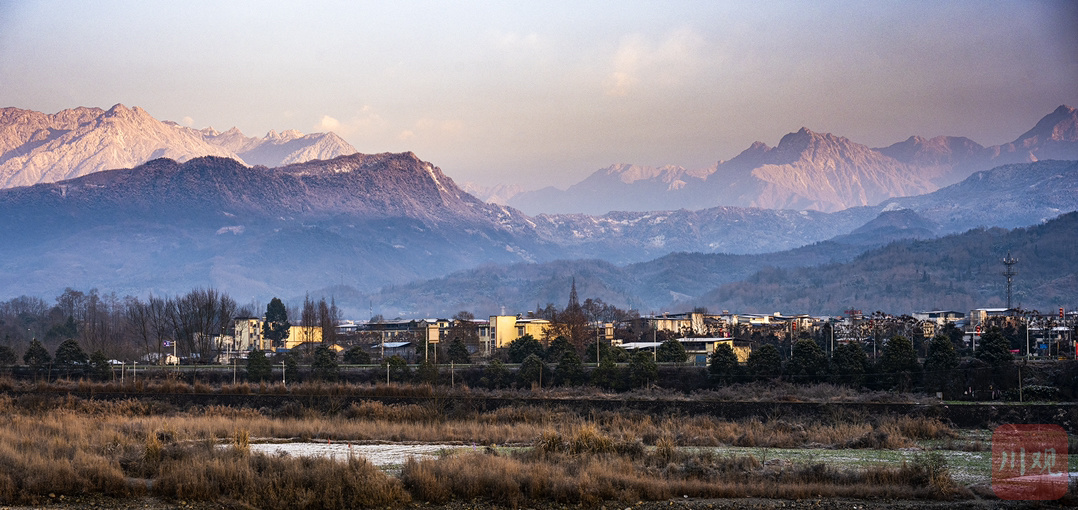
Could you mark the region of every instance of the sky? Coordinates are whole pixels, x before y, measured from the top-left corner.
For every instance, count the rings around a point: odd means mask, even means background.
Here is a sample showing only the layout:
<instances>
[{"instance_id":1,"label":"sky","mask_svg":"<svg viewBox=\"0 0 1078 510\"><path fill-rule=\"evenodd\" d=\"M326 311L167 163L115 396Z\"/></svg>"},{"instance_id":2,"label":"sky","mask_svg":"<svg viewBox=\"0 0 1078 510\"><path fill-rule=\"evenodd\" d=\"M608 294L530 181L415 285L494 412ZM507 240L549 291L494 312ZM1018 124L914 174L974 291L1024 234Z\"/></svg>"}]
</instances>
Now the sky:
<instances>
[{"instance_id":1,"label":"sky","mask_svg":"<svg viewBox=\"0 0 1078 510\"><path fill-rule=\"evenodd\" d=\"M988 146L1012 141L1061 104L1078 105L1078 3L1066 1L658 1L394 2L164 1L0 1L0 105L52 113L77 106L140 106L158 119L223 130L235 126L251 137L271 130L334 131L364 153L413 151L457 181L484 185L567 186L610 164L677 165L699 169L733 157L757 140L774 146L783 135L804 126L878 148L915 136L962 135Z\"/></svg>"}]
</instances>

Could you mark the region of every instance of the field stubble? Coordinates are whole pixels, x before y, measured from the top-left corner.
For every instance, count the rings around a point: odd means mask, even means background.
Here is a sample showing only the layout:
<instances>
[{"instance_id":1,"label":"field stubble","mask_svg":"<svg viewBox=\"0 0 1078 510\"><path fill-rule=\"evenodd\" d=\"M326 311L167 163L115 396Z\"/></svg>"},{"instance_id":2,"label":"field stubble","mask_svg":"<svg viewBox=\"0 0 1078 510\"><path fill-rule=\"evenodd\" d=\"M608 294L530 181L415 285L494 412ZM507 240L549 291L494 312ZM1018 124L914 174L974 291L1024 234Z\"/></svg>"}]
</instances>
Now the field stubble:
<instances>
[{"instance_id":1,"label":"field stubble","mask_svg":"<svg viewBox=\"0 0 1078 510\"><path fill-rule=\"evenodd\" d=\"M572 411L521 406L450 418L431 406L362 402L329 414L307 409L266 410L210 406L178 411L148 400L98 401L69 397L31 405L0 394L0 504L40 504L66 498L96 495L120 500L154 498L268 508L400 507L408 504L483 501L513 506L540 504L576 504L593 507L677 498L778 498L786 500L833 498L873 501L892 499L924 501L974 498L961 469L953 474L943 454L913 451L920 446L967 444L963 434L930 417L827 416L816 420L771 418L727 421L707 416L655 416L639 413L592 412L584 417ZM294 441L462 443L503 447L447 454L435 459L407 460L394 477L362 458L335 459L251 453L250 443L281 439ZM848 449L880 453L879 463L840 457ZM884 459L885 452L897 452L900 458Z\"/></svg>"}]
</instances>

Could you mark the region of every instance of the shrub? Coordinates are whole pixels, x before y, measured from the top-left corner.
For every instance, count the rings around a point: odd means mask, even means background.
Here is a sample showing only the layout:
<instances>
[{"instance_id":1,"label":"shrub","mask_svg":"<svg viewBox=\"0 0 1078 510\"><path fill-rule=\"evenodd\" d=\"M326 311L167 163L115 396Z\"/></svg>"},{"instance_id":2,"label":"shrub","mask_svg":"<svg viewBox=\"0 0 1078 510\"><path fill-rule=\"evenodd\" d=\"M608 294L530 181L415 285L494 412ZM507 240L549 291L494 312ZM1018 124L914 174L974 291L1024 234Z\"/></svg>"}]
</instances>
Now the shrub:
<instances>
[{"instance_id":1,"label":"shrub","mask_svg":"<svg viewBox=\"0 0 1078 510\"><path fill-rule=\"evenodd\" d=\"M681 363L685 362L688 356L683 344L675 339L665 340L657 349L656 354L657 361L666 363L670 362L677 363Z\"/></svg>"},{"instance_id":2,"label":"shrub","mask_svg":"<svg viewBox=\"0 0 1078 510\"><path fill-rule=\"evenodd\" d=\"M253 350L248 356L246 368L246 372L248 380L256 382L267 381L272 377L272 368L270 360L266 356L264 352L260 350Z\"/></svg>"},{"instance_id":3,"label":"shrub","mask_svg":"<svg viewBox=\"0 0 1078 510\"><path fill-rule=\"evenodd\" d=\"M353 346L344 352L343 360L345 364L360 364L365 365L371 363L371 356L363 346Z\"/></svg>"}]
</instances>

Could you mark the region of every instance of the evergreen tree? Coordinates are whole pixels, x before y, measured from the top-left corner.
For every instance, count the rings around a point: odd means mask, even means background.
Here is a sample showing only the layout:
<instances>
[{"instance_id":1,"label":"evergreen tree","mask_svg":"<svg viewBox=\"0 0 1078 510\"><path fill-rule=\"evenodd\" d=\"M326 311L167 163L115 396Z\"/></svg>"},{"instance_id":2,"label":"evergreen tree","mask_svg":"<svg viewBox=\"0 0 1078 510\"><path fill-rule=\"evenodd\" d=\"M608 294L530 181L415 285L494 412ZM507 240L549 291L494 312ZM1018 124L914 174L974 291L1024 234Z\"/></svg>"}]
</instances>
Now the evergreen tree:
<instances>
[{"instance_id":1,"label":"evergreen tree","mask_svg":"<svg viewBox=\"0 0 1078 510\"><path fill-rule=\"evenodd\" d=\"M69 315L63 324L57 324L51 327L47 332L45 336L46 340L65 339L72 339L78 336L78 327L73 317Z\"/></svg>"},{"instance_id":2,"label":"evergreen tree","mask_svg":"<svg viewBox=\"0 0 1078 510\"><path fill-rule=\"evenodd\" d=\"M653 353L639 350L633 354L629 363L629 382L631 387L642 387L656 382L658 375L657 365L653 358Z\"/></svg>"},{"instance_id":3,"label":"evergreen tree","mask_svg":"<svg viewBox=\"0 0 1078 510\"><path fill-rule=\"evenodd\" d=\"M424 360L419 366L416 373L417 378L420 382L428 384L435 385L438 383L439 373L437 366L428 360Z\"/></svg>"},{"instance_id":4,"label":"evergreen tree","mask_svg":"<svg viewBox=\"0 0 1078 510\"><path fill-rule=\"evenodd\" d=\"M511 342L508 347L508 355L511 363L521 363L529 356L533 354L543 359L545 354L545 350L540 342L530 335L524 335Z\"/></svg>"},{"instance_id":5,"label":"evergreen tree","mask_svg":"<svg viewBox=\"0 0 1078 510\"><path fill-rule=\"evenodd\" d=\"M523 361L518 371L518 380L521 387L530 387L534 384L538 384L542 387L551 385L550 377L545 364L539 356L535 354L530 354Z\"/></svg>"},{"instance_id":6,"label":"evergreen tree","mask_svg":"<svg viewBox=\"0 0 1078 510\"><path fill-rule=\"evenodd\" d=\"M879 364L879 371L884 375L883 382L890 388L905 391L910 391L920 375L920 366L912 342L904 336L894 336L885 344Z\"/></svg>"},{"instance_id":7,"label":"evergreen tree","mask_svg":"<svg viewBox=\"0 0 1078 510\"><path fill-rule=\"evenodd\" d=\"M685 362L688 356L683 344L675 339L671 339L663 342L657 349L655 356L658 362L671 363L681 363Z\"/></svg>"},{"instance_id":8,"label":"evergreen tree","mask_svg":"<svg viewBox=\"0 0 1078 510\"><path fill-rule=\"evenodd\" d=\"M45 367L51 363L52 357L41 343L35 338L31 343L23 357L24 363L32 369L38 372L42 371Z\"/></svg>"},{"instance_id":9,"label":"evergreen tree","mask_svg":"<svg viewBox=\"0 0 1078 510\"><path fill-rule=\"evenodd\" d=\"M247 380L254 382L268 381L272 375L272 366L270 361L266 356L264 352L260 350L253 350L248 356L246 368Z\"/></svg>"},{"instance_id":10,"label":"evergreen tree","mask_svg":"<svg viewBox=\"0 0 1078 510\"><path fill-rule=\"evenodd\" d=\"M275 347L284 347L284 340L288 338L291 326L288 320L287 310L280 298L274 297L267 306L265 321L263 324L263 336L272 342Z\"/></svg>"},{"instance_id":11,"label":"evergreen tree","mask_svg":"<svg viewBox=\"0 0 1078 510\"><path fill-rule=\"evenodd\" d=\"M88 362L88 358L86 354L74 339L68 339L61 343L57 349L54 356L55 363L69 373L72 369L84 366Z\"/></svg>"},{"instance_id":12,"label":"evergreen tree","mask_svg":"<svg viewBox=\"0 0 1078 510\"><path fill-rule=\"evenodd\" d=\"M94 378L101 381L106 381L111 380L113 374L111 366L108 359L101 350L97 350L90 356L89 361Z\"/></svg>"},{"instance_id":13,"label":"evergreen tree","mask_svg":"<svg viewBox=\"0 0 1078 510\"><path fill-rule=\"evenodd\" d=\"M7 368L11 367L17 363L17 357L14 350L10 347L6 345L0 345L0 367Z\"/></svg>"},{"instance_id":14,"label":"evergreen tree","mask_svg":"<svg viewBox=\"0 0 1078 510\"><path fill-rule=\"evenodd\" d=\"M363 346L354 346L344 352L343 360L345 364L356 365L362 365L371 364L371 356Z\"/></svg>"},{"instance_id":15,"label":"evergreen tree","mask_svg":"<svg viewBox=\"0 0 1078 510\"><path fill-rule=\"evenodd\" d=\"M470 363L470 355L463 339L458 337L451 342L448 351L449 360L457 364L466 364Z\"/></svg>"},{"instance_id":16,"label":"evergreen tree","mask_svg":"<svg viewBox=\"0 0 1078 510\"><path fill-rule=\"evenodd\" d=\"M733 382L739 370L738 360L730 344L726 343L720 343L715 346L715 349L709 357L709 366L708 364L709 375L714 382L725 384Z\"/></svg>"},{"instance_id":17,"label":"evergreen tree","mask_svg":"<svg viewBox=\"0 0 1078 510\"><path fill-rule=\"evenodd\" d=\"M484 371L485 375L489 382L492 388L500 388L509 386L511 383L510 374L504 363L496 359L491 361Z\"/></svg>"},{"instance_id":18,"label":"evergreen tree","mask_svg":"<svg viewBox=\"0 0 1078 510\"><path fill-rule=\"evenodd\" d=\"M828 361L824 352L814 340L808 339L801 339L795 343L791 358L786 367L786 373L792 381L801 383L818 382L828 372Z\"/></svg>"},{"instance_id":19,"label":"evergreen tree","mask_svg":"<svg viewBox=\"0 0 1078 510\"><path fill-rule=\"evenodd\" d=\"M777 348L771 344L763 344L758 349L754 349L750 354L747 361L747 367L749 375L761 379L768 379L780 376L782 373L782 362L780 354Z\"/></svg>"},{"instance_id":20,"label":"evergreen tree","mask_svg":"<svg viewBox=\"0 0 1078 510\"><path fill-rule=\"evenodd\" d=\"M836 347L832 354L831 371L836 381L856 388L861 386L864 382L864 377L869 367L867 355L861 345L857 343L845 343Z\"/></svg>"},{"instance_id":21,"label":"evergreen tree","mask_svg":"<svg viewBox=\"0 0 1078 510\"><path fill-rule=\"evenodd\" d=\"M582 384L585 378L582 362L573 349L565 350L554 372L555 383L564 386L576 386Z\"/></svg>"},{"instance_id":22,"label":"evergreen tree","mask_svg":"<svg viewBox=\"0 0 1078 510\"><path fill-rule=\"evenodd\" d=\"M300 378L299 364L295 355L288 353L283 356L283 360L285 367L284 369L286 382L299 382Z\"/></svg>"},{"instance_id":23,"label":"evergreen tree","mask_svg":"<svg viewBox=\"0 0 1078 510\"><path fill-rule=\"evenodd\" d=\"M390 378L390 383L403 383L408 381L411 377L411 372L406 360L398 355L394 355L384 360L381 365L382 370L387 370Z\"/></svg>"},{"instance_id":24,"label":"evergreen tree","mask_svg":"<svg viewBox=\"0 0 1078 510\"><path fill-rule=\"evenodd\" d=\"M612 356L601 356L601 361L598 367L592 374L592 384L598 387L609 390L614 389L618 386L618 382L622 379L618 368Z\"/></svg>"},{"instance_id":25,"label":"evergreen tree","mask_svg":"<svg viewBox=\"0 0 1078 510\"><path fill-rule=\"evenodd\" d=\"M558 363L565 352L571 351L575 352L575 349L566 336L557 336L550 344L547 348L545 353L544 360L548 363Z\"/></svg>"},{"instance_id":26,"label":"evergreen tree","mask_svg":"<svg viewBox=\"0 0 1078 510\"><path fill-rule=\"evenodd\" d=\"M981 337L980 341L976 347L975 357L985 362L994 367L999 367L1012 364L1014 359L1013 355L1010 351L1010 344L1009 342L998 327L992 327Z\"/></svg>"},{"instance_id":27,"label":"evergreen tree","mask_svg":"<svg viewBox=\"0 0 1078 510\"><path fill-rule=\"evenodd\" d=\"M951 379L958 364L958 357L951 339L945 335L937 334L929 344L924 366L926 386L930 391L945 392L949 389Z\"/></svg>"},{"instance_id":28,"label":"evergreen tree","mask_svg":"<svg viewBox=\"0 0 1078 510\"><path fill-rule=\"evenodd\" d=\"M317 379L325 381L336 381L339 376L339 369L337 361L337 354L327 346L321 345L316 348L313 355L312 368L313 376Z\"/></svg>"}]
</instances>

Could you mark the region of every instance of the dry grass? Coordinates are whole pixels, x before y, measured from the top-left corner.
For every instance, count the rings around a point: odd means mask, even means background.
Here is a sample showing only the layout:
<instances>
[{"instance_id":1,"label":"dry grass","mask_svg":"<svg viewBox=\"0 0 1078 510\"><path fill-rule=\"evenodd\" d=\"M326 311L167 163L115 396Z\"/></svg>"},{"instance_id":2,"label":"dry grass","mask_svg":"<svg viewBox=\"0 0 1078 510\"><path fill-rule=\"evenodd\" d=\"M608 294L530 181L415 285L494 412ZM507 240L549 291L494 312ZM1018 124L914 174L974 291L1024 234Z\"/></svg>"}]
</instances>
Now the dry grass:
<instances>
[{"instance_id":1,"label":"dry grass","mask_svg":"<svg viewBox=\"0 0 1078 510\"><path fill-rule=\"evenodd\" d=\"M153 489L154 494L167 498L191 500L229 500L260 508L310 508L314 509L375 508L404 505L411 500L400 481L390 477L363 459L351 458L345 462L313 457L296 458L255 454L235 448L190 447L193 451L176 459L162 462Z\"/></svg>"},{"instance_id":2,"label":"dry grass","mask_svg":"<svg viewBox=\"0 0 1078 510\"><path fill-rule=\"evenodd\" d=\"M669 461L669 452L655 452L638 461L615 454L555 455L515 455L510 457L473 453L438 459L406 462L400 478L415 499L441 505L451 500L488 500L516 507L526 502L543 501L594 506L609 500L630 503L640 500L663 500L685 496L703 498L757 497L791 499L840 497L866 499L943 499L957 495L929 483L922 469L909 466L894 469L840 470L821 464L775 467L762 464L753 457L723 457L687 454L676 462Z\"/></svg>"},{"instance_id":3,"label":"dry grass","mask_svg":"<svg viewBox=\"0 0 1078 510\"><path fill-rule=\"evenodd\" d=\"M237 395L252 394L280 394L320 396L431 398L436 397L467 397L471 396L508 398L535 395L527 389L510 389L490 390L459 385L455 388L425 384L324 382L318 381L289 382L286 387L279 380L257 383L240 382L232 385L230 375L225 382L214 385L198 379L195 374L177 372L159 367L141 368L136 380L98 382L81 379L58 379L48 383L19 380L0 375L0 391L33 391L49 393L115 393L130 392L187 394L192 393ZM639 389L624 393L610 394L592 386L544 388L543 395L551 398L628 399L645 400L691 400L737 402L758 402L885 403L918 401L926 396L891 392L865 391L831 383L796 384L785 381L765 381L730 385L708 390L699 390L690 395L674 390L661 388Z\"/></svg>"},{"instance_id":4,"label":"dry grass","mask_svg":"<svg viewBox=\"0 0 1078 510\"><path fill-rule=\"evenodd\" d=\"M590 505L606 500L662 499L675 496L724 497L756 496L790 498L817 496L922 498L948 496L955 491L944 471L927 461L892 470L840 471L825 467L764 464L752 457L723 457L685 451L684 446L750 446L761 447L848 446L852 438L871 448L903 447L922 439L949 439L953 432L937 420L910 417L792 422L784 419L729 421L707 416L653 416L640 413L594 412L584 416L570 410L520 406L450 418L433 405L388 405L378 402L355 403L332 414L294 404L273 410L222 406L195 407L181 411L153 400L86 400L56 393L0 396L0 504L39 504L51 493L73 495L93 493L125 497L151 492L167 498L228 500L256 507L343 508L357 506L400 506L413 498L434 503L480 497L516 504L532 499ZM365 462L252 455L247 446L259 438L331 439L338 442L367 440L536 445L512 456L464 455L406 464L398 481ZM274 392L273 384L245 391ZM389 385L382 389L407 390Z\"/></svg>"}]
</instances>

